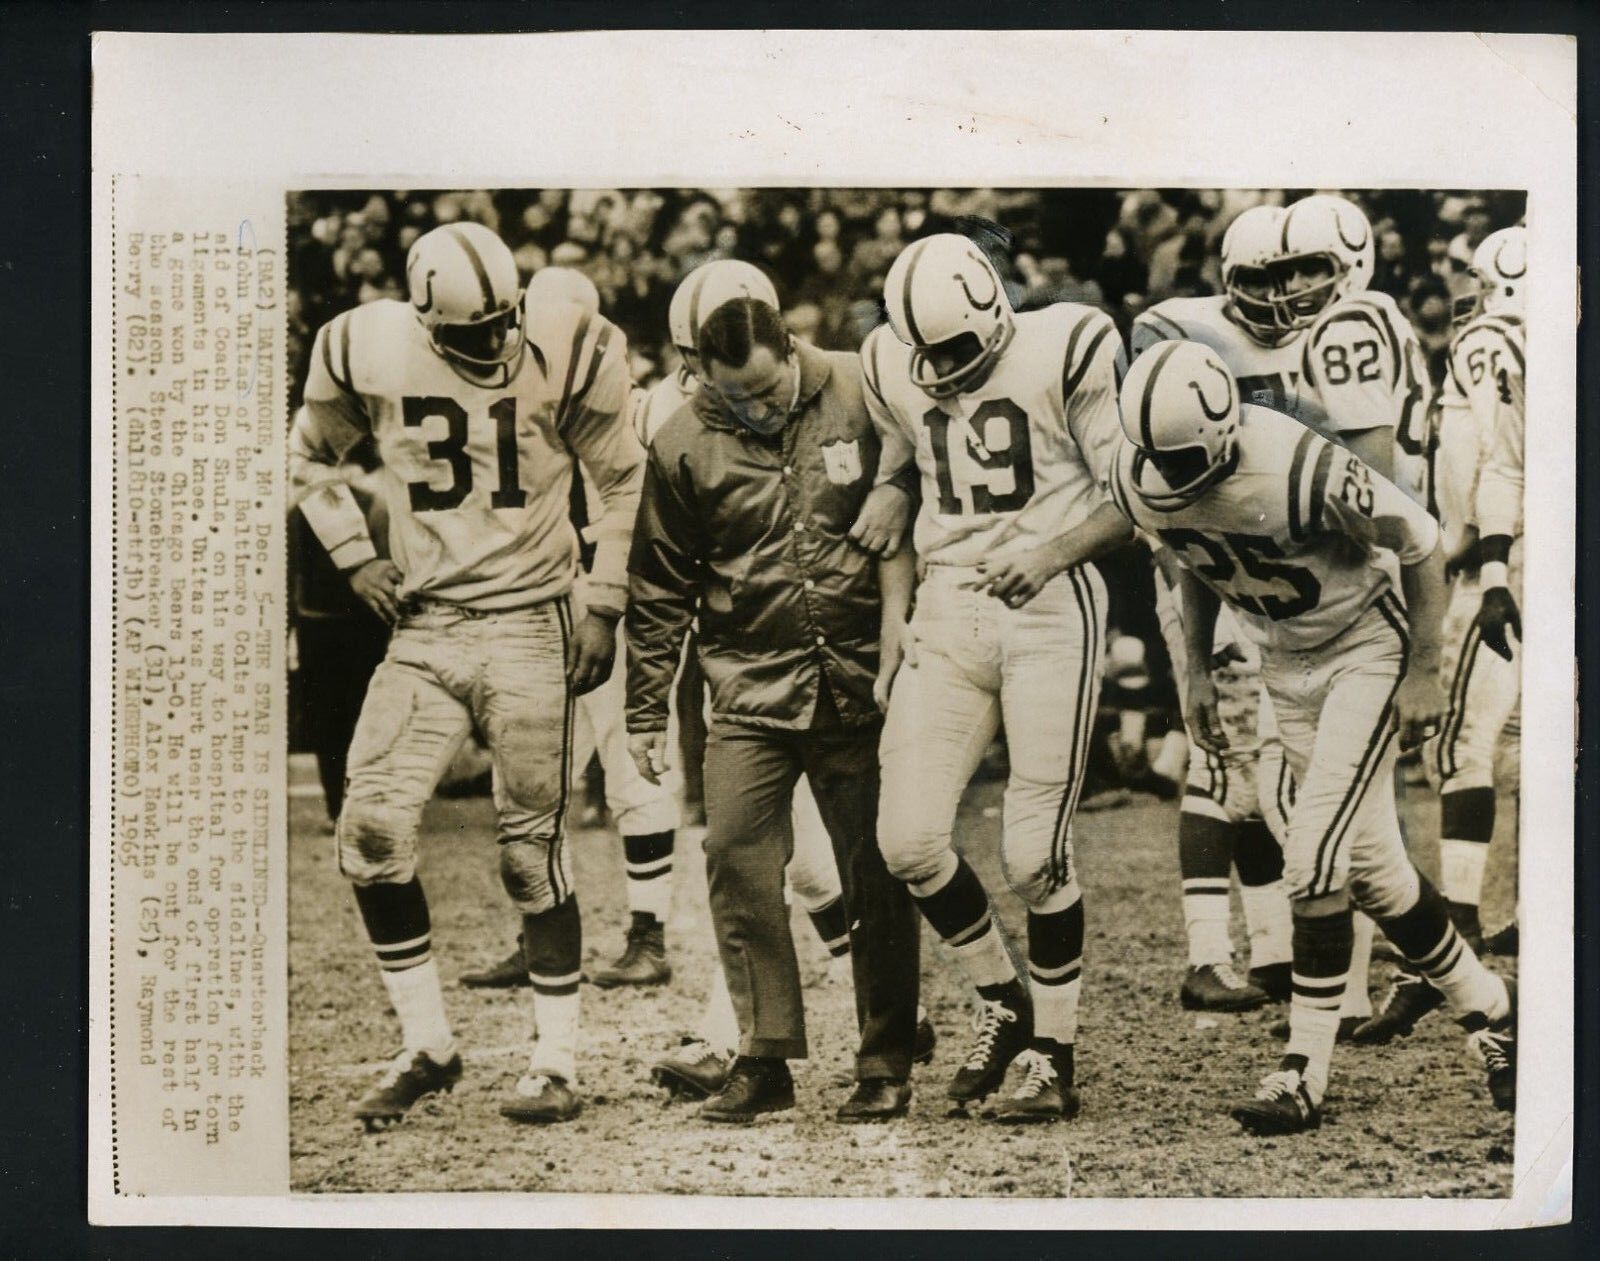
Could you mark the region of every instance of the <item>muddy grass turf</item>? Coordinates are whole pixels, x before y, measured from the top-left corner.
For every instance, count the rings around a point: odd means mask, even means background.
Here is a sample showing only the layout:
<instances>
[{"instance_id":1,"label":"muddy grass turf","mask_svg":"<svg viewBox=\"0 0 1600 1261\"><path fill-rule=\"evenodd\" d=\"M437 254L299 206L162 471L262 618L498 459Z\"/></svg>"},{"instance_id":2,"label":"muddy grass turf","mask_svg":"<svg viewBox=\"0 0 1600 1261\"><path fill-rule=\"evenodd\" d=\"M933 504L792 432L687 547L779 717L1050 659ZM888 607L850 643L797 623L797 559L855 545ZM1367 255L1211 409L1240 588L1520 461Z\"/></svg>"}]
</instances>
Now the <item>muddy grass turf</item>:
<instances>
[{"instance_id":1,"label":"muddy grass turf","mask_svg":"<svg viewBox=\"0 0 1600 1261\"><path fill-rule=\"evenodd\" d=\"M830 1115L849 1089L853 1020L848 976L836 974L802 913L793 922L805 982L812 1060L795 1064L797 1109L744 1130L698 1123L693 1105L669 1103L648 1078L649 1065L696 1022L715 957L697 834L682 842L668 945L675 972L671 985L649 991L583 989L582 1116L563 1127L518 1128L496 1112L523 1065L531 1021L529 991L472 992L458 986L458 975L505 953L517 929L497 879L490 803L482 799L434 802L424 822L421 871L434 917L434 944L467 1074L452 1095L424 1100L396 1130L364 1136L347 1108L398 1045L398 1034L348 888L338 876L318 797L291 800L291 1180L296 1191L534 1191L867 1196L1507 1196L1511 1186L1512 1119L1491 1109L1481 1073L1452 1022L1435 1013L1411 1038L1382 1049L1339 1048L1322 1130L1288 1139L1251 1140L1226 1115L1280 1054L1267 1031L1284 1007L1235 1016L1183 1012L1175 999L1184 961L1173 806L1151 802L1080 816L1075 831L1088 920L1078 1071L1084 1111L1074 1122L1018 1130L946 1115L944 1087L968 1045L970 1008L951 962L924 932L924 1000L941 1038L934 1062L915 1071L911 1116L883 1127L839 1127ZM621 847L613 832L591 829L571 837L584 916L586 965L616 955L626 918ZM1002 784L988 780L970 790L957 831L1017 942L1024 941L1022 908L1002 886L996 849ZM1514 847L1500 840L1491 857L1484 920L1496 926L1511 915ZM1413 837L1436 836L1437 806L1425 789L1412 788L1406 814ZM1391 969L1373 964L1373 998L1380 999ZM1436 871L1436 845L1420 844L1423 869Z\"/></svg>"}]
</instances>

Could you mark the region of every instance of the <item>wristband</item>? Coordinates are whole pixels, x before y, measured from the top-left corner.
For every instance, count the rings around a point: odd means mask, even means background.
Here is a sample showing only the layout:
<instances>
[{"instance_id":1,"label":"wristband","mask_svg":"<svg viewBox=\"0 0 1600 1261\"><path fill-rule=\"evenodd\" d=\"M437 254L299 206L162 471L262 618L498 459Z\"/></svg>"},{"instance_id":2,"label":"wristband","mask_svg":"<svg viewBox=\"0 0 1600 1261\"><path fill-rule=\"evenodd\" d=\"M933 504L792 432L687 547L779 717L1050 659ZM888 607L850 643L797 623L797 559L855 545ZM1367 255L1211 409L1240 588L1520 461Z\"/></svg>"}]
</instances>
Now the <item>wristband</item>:
<instances>
[{"instance_id":1,"label":"wristband","mask_svg":"<svg viewBox=\"0 0 1600 1261\"><path fill-rule=\"evenodd\" d=\"M1508 565L1502 561L1490 561L1483 564L1480 571L1480 585L1483 590L1508 587Z\"/></svg>"}]
</instances>

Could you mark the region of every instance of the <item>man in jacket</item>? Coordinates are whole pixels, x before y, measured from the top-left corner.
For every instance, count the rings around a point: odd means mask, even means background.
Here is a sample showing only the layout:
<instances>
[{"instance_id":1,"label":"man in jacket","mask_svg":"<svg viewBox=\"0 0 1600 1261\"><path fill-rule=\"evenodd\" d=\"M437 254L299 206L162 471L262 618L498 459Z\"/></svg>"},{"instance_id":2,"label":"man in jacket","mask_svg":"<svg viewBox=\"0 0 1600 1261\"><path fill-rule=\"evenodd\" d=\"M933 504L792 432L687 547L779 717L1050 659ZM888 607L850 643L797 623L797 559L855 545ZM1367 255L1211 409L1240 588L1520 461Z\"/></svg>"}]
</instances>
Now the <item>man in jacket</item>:
<instances>
[{"instance_id":1,"label":"man in jacket","mask_svg":"<svg viewBox=\"0 0 1600 1261\"><path fill-rule=\"evenodd\" d=\"M742 1044L726 1086L701 1109L707 1120L741 1123L794 1105L787 1059L807 1057L801 987L783 894L784 868L791 854L790 799L798 776L807 774L837 856L849 922L860 1040L855 1091L836 1113L841 1121L881 1120L905 1113L917 1011L919 927L911 900L885 867L875 839L881 718L874 700L880 609L877 562L864 546L882 542L856 523L882 518L866 507L880 448L865 405L856 356L819 350L790 336L772 305L744 297L721 305L704 320L698 343L704 386L662 429L652 445L629 565L627 717L631 749L647 777L665 767L667 700L685 633L694 618L713 714L705 755L706 851L712 913L725 974L739 1019ZM885 485L879 497L905 493Z\"/></svg>"}]
</instances>

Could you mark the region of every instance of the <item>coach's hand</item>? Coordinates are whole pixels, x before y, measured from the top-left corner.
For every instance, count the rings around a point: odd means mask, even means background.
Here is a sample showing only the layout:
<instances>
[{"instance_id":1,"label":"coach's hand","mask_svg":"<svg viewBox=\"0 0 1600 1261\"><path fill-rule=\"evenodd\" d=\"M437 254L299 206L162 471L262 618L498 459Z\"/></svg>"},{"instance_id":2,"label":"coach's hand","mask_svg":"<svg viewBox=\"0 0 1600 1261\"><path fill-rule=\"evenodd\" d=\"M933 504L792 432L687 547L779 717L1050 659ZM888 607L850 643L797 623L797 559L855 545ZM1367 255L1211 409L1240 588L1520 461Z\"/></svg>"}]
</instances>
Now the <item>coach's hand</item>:
<instances>
[{"instance_id":1,"label":"coach's hand","mask_svg":"<svg viewBox=\"0 0 1600 1261\"><path fill-rule=\"evenodd\" d=\"M908 623L902 621L884 628L881 636L879 669L873 688L874 699L881 712L887 712L893 682L902 667L916 669L916 654L914 637Z\"/></svg>"},{"instance_id":2,"label":"coach's hand","mask_svg":"<svg viewBox=\"0 0 1600 1261\"><path fill-rule=\"evenodd\" d=\"M1216 754L1224 752L1228 747L1228 741L1221 721L1215 684L1209 673L1202 671L1192 671L1187 687L1186 706L1187 726L1192 739L1205 751Z\"/></svg>"},{"instance_id":3,"label":"coach's hand","mask_svg":"<svg viewBox=\"0 0 1600 1261\"><path fill-rule=\"evenodd\" d=\"M628 737L629 751L641 775L651 784L658 784L667 767L667 732L630 733Z\"/></svg>"},{"instance_id":4,"label":"coach's hand","mask_svg":"<svg viewBox=\"0 0 1600 1261\"><path fill-rule=\"evenodd\" d=\"M350 573L349 582L356 595L365 603L387 624L392 625L397 621L399 613L398 588L402 579L401 571L388 559L378 558L367 562Z\"/></svg>"},{"instance_id":5,"label":"coach's hand","mask_svg":"<svg viewBox=\"0 0 1600 1261\"><path fill-rule=\"evenodd\" d=\"M1484 590L1477 622L1482 642L1506 661L1513 660L1513 651L1507 636L1508 628L1519 642L1523 639L1519 608L1509 589L1501 586Z\"/></svg>"},{"instance_id":6,"label":"coach's hand","mask_svg":"<svg viewBox=\"0 0 1600 1261\"><path fill-rule=\"evenodd\" d=\"M582 695L602 685L610 676L613 667L616 641L616 620L596 613L588 613L579 624L569 644L566 672L569 686L574 695Z\"/></svg>"},{"instance_id":7,"label":"coach's hand","mask_svg":"<svg viewBox=\"0 0 1600 1261\"><path fill-rule=\"evenodd\" d=\"M1436 669L1408 669L1395 696L1395 704L1399 727L1399 742L1402 752L1416 748L1437 731L1445 708L1445 698Z\"/></svg>"},{"instance_id":8,"label":"coach's hand","mask_svg":"<svg viewBox=\"0 0 1600 1261\"><path fill-rule=\"evenodd\" d=\"M895 485L885 484L876 487L870 492L849 532L849 538L867 552L885 559L891 559L898 550L909 522L910 512L910 498Z\"/></svg>"}]
</instances>

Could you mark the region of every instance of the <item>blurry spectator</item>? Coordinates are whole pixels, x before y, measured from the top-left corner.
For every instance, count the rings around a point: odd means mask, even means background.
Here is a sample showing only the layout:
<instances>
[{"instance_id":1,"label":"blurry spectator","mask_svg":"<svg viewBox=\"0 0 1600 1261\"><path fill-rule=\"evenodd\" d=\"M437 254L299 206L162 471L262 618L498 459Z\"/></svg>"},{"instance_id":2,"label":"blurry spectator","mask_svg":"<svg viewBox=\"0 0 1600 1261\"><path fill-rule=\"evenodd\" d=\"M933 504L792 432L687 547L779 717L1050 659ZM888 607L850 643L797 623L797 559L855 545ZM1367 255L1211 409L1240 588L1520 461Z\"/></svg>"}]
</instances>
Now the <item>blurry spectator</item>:
<instances>
[{"instance_id":1,"label":"blurry spectator","mask_svg":"<svg viewBox=\"0 0 1600 1261\"><path fill-rule=\"evenodd\" d=\"M1148 292L1153 302L1172 296L1202 296L1215 292L1202 275L1208 258L1207 231L1210 215L1202 203L1196 198L1187 205L1177 229L1151 250L1148 268Z\"/></svg>"},{"instance_id":2,"label":"blurry spectator","mask_svg":"<svg viewBox=\"0 0 1600 1261\"><path fill-rule=\"evenodd\" d=\"M1148 268L1156 247L1180 230L1178 212L1163 199L1156 190L1144 189L1130 193L1124 201L1118 223L1130 252L1142 267Z\"/></svg>"},{"instance_id":3,"label":"blurry spectator","mask_svg":"<svg viewBox=\"0 0 1600 1261\"><path fill-rule=\"evenodd\" d=\"M1450 243L1448 250L1449 255L1463 270L1470 267L1473 254L1477 247L1492 229L1492 221L1485 202L1480 198L1473 198L1466 203L1462 219L1463 229Z\"/></svg>"},{"instance_id":4,"label":"blurry spectator","mask_svg":"<svg viewBox=\"0 0 1600 1261\"><path fill-rule=\"evenodd\" d=\"M905 247L901 217L896 207L888 207L879 212L873 222L873 235L860 241L855 247L850 260L850 270L856 276L869 277L879 272L886 273L893 261Z\"/></svg>"},{"instance_id":5,"label":"blurry spectator","mask_svg":"<svg viewBox=\"0 0 1600 1261\"><path fill-rule=\"evenodd\" d=\"M1411 322L1427 357L1429 376L1436 389L1444 380L1448 348L1453 331L1451 319L1452 299L1448 287L1435 276L1419 278L1407 297Z\"/></svg>"},{"instance_id":6,"label":"blurry spectator","mask_svg":"<svg viewBox=\"0 0 1600 1261\"><path fill-rule=\"evenodd\" d=\"M1374 226L1376 241L1376 257L1371 288L1385 293L1397 300L1404 300L1417 278L1417 274L1409 259L1405 241L1393 222L1385 221Z\"/></svg>"},{"instance_id":7,"label":"blurry spectator","mask_svg":"<svg viewBox=\"0 0 1600 1261\"><path fill-rule=\"evenodd\" d=\"M1101 288L1105 301L1113 306L1120 305L1129 292L1143 294L1147 289L1147 271L1133 255L1128 245L1125 233L1119 228L1114 227L1107 234L1096 278Z\"/></svg>"}]
</instances>

